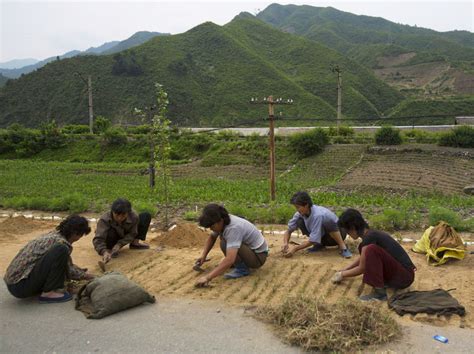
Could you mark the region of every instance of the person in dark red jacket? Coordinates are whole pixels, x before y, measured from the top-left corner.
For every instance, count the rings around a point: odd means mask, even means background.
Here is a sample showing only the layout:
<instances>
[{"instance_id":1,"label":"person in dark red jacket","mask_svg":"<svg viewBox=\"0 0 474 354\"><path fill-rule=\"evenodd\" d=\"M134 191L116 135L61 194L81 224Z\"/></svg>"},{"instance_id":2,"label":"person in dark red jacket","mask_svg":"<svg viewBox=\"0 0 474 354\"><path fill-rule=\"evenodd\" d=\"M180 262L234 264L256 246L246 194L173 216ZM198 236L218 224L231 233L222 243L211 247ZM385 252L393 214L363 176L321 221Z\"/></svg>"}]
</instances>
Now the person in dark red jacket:
<instances>
[{"instance_id":1,"label":"person in dark red jacket","mask_svg":"<svg viewBox=\"0 0 474 354\"><path fill-rule=\"evenodd\" d=\"M374 300L379 300L383 301L387 299L386 288L404 289L413 283L415 267L410 258L401 245L388 234L384 232L370 229L360 212L354 209L348 209L340 215L338 222L339 227L343 227L353 239L363 238L359 248L360 257L347 267L335 273L332 279L332 283L339 283L345 278L363 275L363 282L374 288L373 293L359 297L362 301Z\"/></svg>"}]
</instances>

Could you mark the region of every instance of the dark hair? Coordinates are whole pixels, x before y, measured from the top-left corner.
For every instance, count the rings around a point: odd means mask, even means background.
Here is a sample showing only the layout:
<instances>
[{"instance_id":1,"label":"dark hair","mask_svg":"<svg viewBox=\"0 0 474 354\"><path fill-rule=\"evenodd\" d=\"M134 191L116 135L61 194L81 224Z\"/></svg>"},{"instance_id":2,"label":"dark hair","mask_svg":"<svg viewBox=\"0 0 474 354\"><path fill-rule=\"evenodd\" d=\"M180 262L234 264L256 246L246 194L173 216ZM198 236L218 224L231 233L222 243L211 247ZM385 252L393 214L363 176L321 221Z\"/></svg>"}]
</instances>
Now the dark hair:
<instances>
[{"instance_id":1,"label":"dark hair","mask_svg":"<svg viewBox=\"0 0 474 354\"><path fill-rule=\"evenodd\" d=\"M312 208L313 203L311 198L307 192L303 191L298 191L291 197L290 202L293 205L303 206L307 205Z\"/></svg>"},{"instance_id":2,"label":"dark hair","mask_svg":"<svg viewBox=\"0 0 474 354\"><path fill-rule=\"evenodd\" d=\"M91 230L88 224L88 220L81 216L73 214L69 216L60 223L56 228L57 231L67 239L69 240L71 236L76 235L81 235L89 234Z\"/></svg>"},{"instance_id":3,"label":"dark hair","mask_svg":"<svg viewBox=\"0 0 474 354\"><path fill-rule=\"evenodd\" d=\"M123 198L119 198L112 203L111 209L113 213L120 214L130 213L131 211L131 204L128 200Z\"/></svg>"},{"instance_id":4,"label":"dark hair","mask_svg":"<svg viewBox=\"0 0 474 354\"><path fill-rule=\"evenodd\" d=\"M364 230L369 228L368 224L358 210L350 208L347 208L339 217L338 226L348 230L352 228L356 230L358 236L363 236Z\"/></svg>"},{"instance_id":5,"label":"dark hair","mask_svg":"<svg viewBox=\"0 0 474 354\"><path fill-rule=\"evenodd\" d=\"M199 219L199 225L203 227L208 228L221 220L224 220L224 225L228 225L230 222L230 217L228 212L223 206L216 204L212 203L205 206Z\"/></svg>"}]
</instances>

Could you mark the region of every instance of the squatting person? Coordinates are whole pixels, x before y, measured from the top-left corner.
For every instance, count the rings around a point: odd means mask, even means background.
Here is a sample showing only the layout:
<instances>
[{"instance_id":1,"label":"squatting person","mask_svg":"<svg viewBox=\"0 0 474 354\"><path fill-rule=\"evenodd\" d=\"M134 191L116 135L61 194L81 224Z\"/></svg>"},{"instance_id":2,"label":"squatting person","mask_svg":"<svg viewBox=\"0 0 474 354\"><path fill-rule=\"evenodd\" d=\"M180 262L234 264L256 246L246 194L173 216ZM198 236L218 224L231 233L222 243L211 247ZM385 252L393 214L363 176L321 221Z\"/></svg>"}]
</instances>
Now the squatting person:
<instances>
[{"instance_id":1,"label":"squatting person","mask_svg":"<svg viewBox=\"0 0 474 354\"><path fill-rule=\"evenodd\" d=\"M384 232L370 229L360 212L354 209L348 209L343 212L339 218L338 224L345 229L350 236L354 239L362 238L359 248L360 257L347 267L337 272L331 280L335 283L339 283L345 278L363 275L363 282L373 287L373 292L367 295L361 296L360 299L365 301L372 300L379 300L383 301L387 299L386 288L404 289L413 283L416 269L410 258L401 245L388 234Z\"/></svg>"},{"instance_id":2,"label":"squatting person","mask_svg":"<svg viewBox=\"0 0 474 354\"><path fill-rule=\"evenodd\" d=\"M73 264L71 257L72 244L91 231L86 218L76 215L71 215L62 221L55 230L41 236L27 243L14 258L7 269L4 280L10 293L17 298L24 298L39 295L39 303L57 303L72 300L72 295L65 290L65 279L73 280L92 279L93 275Z\"/></svg>"},{"instance_id":3,"label":"squatting person","mask_svg":"<svg viewBox=\"0 0 474 354\"><path fill-rule=\"evenodd\" d=\"M140 242L140 240L145 241L151 220L151 213L141 213L138 215L133 211L131 203L127 199L119 198L113 202L110 211L101 216L97 224L97 228L93 242L94 247L98 254L103 257L103 262L107 263L111 258L117 256L120 249L128 244L130 249L148 249L149 245Z\"/></svg>"},{"instance_id":4,"label":"squatting person","mask_svg":"<svg viewBox=\"0 0 474 354\"><path fill-rule=\"evenodd\" d=\"M296 212L292 218L288 221L288 228L284 235L282 250L285 257L291 257L297 251L311 247L307 252L316 252L322 249L326 246L339 246L341 256L345 258L350 258L352 254L344 242L346 235L345 230L337 226L338 219L336 215L328 209L321 206L314 205L311 198L307 192L299 191L294 194L289 202L295 207ZM290 249L289 242L292 233L299 228L303 234L310 238L301 244L295 246Z\"/></svg>"},{"instance_id":5,"label":"squatting person","mask_svg":"<svg viewBox=\"0 0 474 354\"><path fill-rule=\"evenodd\" d=\"M210 228L212 231L207 240L200 258L198 259L197 264L202 265L205 261L208 254L214 245L220 235L220 247L225 256L218 266L208 274L198 279L195 286L205 286L214 278L222 274L234 264L234 270L224 275L225 279L236 279L250 274L250 268L260 268L265 262L267 258L269 249L266 241L260 231L251 223L244 219L228 213L224 207L217 204L209 204L204 208L199 220L199 225L206 228Z\"/></svg>"}]
</instances>

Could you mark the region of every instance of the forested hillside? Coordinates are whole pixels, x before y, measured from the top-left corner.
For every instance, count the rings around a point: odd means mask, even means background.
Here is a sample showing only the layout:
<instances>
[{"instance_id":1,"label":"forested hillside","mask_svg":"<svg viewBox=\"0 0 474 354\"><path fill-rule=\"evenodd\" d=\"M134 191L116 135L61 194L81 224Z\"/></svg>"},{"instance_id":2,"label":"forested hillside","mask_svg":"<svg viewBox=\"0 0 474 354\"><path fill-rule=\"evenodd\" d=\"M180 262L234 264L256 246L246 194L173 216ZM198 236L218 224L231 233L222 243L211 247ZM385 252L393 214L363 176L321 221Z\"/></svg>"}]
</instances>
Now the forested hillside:
<instances>
[{"instance_id":1,"label":"forested hillside","mask_svg":"<svg viewBox=\"0 0 474 354\"><path fill-rule=\"evenodd\" d=\"M88 112L86 86L79 76L92 76L95 114L106 116L116 122L127 123L137 123L139 119L132 114L135 107L142 108L153 103L155 82L160 82L168 92L170 100L169 115L175 125L230 125L247 118L260 118L266 115L265 107L252 106L248 104L251 97L262 97L272 94L277 97L292 98L296 103L292 106L284 106L285 116L335 118L337 76L330 69L336 63L345 67L344 113L346 117L376 118L402 101L402 95L378 79L367 69L337 52L308 39L282 32L247 14L242 14L223 27L210 23L205 23L179 35L156 37L137 47L108 56L80 56L64 60L55 61L36 71L17 80L10 80L0 92L0 125L5 126L15 121L30 126L38 126L42 121L54 119L61 124L87 122Z\"/></svg>"}]
</instances>

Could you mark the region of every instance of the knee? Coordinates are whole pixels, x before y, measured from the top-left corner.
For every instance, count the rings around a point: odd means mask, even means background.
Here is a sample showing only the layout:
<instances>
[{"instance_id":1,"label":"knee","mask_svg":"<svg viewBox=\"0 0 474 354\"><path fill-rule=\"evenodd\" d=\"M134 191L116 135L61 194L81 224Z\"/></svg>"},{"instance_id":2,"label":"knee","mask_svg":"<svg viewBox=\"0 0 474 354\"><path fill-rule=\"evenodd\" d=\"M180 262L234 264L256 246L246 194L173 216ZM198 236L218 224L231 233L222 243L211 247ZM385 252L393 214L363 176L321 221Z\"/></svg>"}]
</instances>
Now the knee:
<instances>
[{"instance_id":1,"label":"knee","mask_svg":"<svg viewBox=\"0 0 474 354\"><path fill-rule=\"evenodd\" d=\"M139 219L142 220L143 223L149 224L151 222L151 218L152 218L151 214L147 212L144 212L139 214Z\"/></svg>"}]
</instances>

